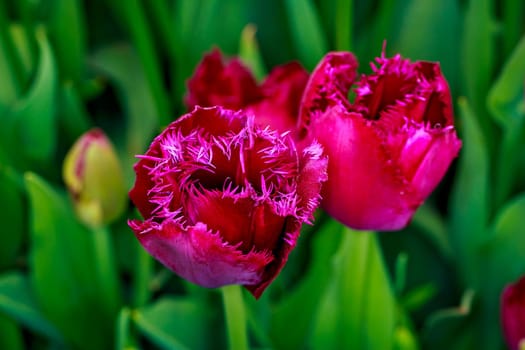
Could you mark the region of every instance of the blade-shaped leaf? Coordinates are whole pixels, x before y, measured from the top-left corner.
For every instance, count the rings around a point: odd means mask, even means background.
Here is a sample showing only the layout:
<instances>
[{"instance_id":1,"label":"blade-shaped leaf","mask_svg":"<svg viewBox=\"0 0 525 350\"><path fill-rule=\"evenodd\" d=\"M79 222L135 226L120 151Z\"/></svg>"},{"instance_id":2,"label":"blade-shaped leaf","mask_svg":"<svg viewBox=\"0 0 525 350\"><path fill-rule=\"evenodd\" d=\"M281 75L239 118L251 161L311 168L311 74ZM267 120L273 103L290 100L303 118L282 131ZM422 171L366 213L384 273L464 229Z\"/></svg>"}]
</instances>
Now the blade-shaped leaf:
<instances>
[{"instance_id":1,"label":"blade-shaped leaf","mask_svg":"<svg viewBox=\"0 0 525 350\"><path fill-rule=\"evenodd\" d=\"M256 37L256 32L257 28L253 24L249 24L244 28L242 32L241 37L239 48L239 56L245 65L250 68L251 72L252 72L258 81L262 80L266 76L266 72Z\"/></svg>"},{"instance_id":2,"label":"blade-shaped leaf","mask_svg":"<svg viewBox=\"0 0 525 350\"><path fill-rule=\"evenodd\" d=\"M497 301L504 285L512 282L518 279L525 271L525 235L523 229L523 219L525 216L525 194L521 194L520 196L514 199L501 209L496 218L492 231L492 239L488 241L483 250L484 255L484 259L487 263L486 278L491 282L486 284L490 289L491 299Z\"/></svg>"},{"instance_id":3,"label":"blade-shaped leaf","mask_svg":"<svg viewBox=\"0 0 525 350\"><path fill-rule=\"evenodd\" d=\"M422 59L435 61L439 61L444 73L453 89L457 84L457 78L459 71L457 63L459 59L459 52L460 44L457 36L460 29L460 14L457 1L453 0L445 0L437 2L430 0L410 0L400 20L401 24L402 23L399 36L395 46L396 50L406 57L416 60ZM379 43L373 43L373 45L379 45Z\"/></svg>"},{"instance_id":4,"label":"blade-shaped leaf","mask_svg":"<svg viewBox=\"0 0 525 350\"><path fill-rule=\"evenodd\" d=\"M327 51L328 47L314 2L310 0L285 0L289 21L290 30L293 40L293 44L301 61L307 69L312 70Z\"/></svg>"},{"instance_id":5,"label":"blade-shaped leaf","mask_svg":"<svg viewBox=\"0 0 525 350\"><path fill-rule=\"evenodd\" d=\"M0 163L0 209L0 222L2 222L2 244L0 244L0 269L11 264L19 252L24 236L26 215L24 203L24 195L21 186L22 180L20 175L16 174L12 169L8 168Z\"/></svg>"},{"instance_id":6,"label":"blade-shaped leaf","mask_svg":"<svg viewBox=\"0 0 525 350\"><path fill-rule=\"evenodd\" d=\"M26 277L18 272L8 272L0 276L0 312L6 314L26 327L59 343L62 343L62 336L52 323L49 322L39 311L34 297L31 293L31 287Z\"/></svg>"},{"instance_id":7,"label":"blade-shaped leaf","mask_svg":"<svg viewBox=\"0 0 525 350\"><path fill-rule=\"evenodd\" d=\"M424 348L433 349L442 349L444 348L458 350L472 348L473 334L474 336L469 318L472 314L472 305L474 297L474 292L468 289L464 294L458 307L438 311L430 316L424 326L422 334Z\"/></svg>"},{"instance_id":8,"label":"blade-shaped leaf","mask_svg":"<svg viewBox=\"0 0 525 350\"><path fill-rule=\"evenodd\" d=\"M21 101L17 102L12 109L9 117L15 124L15 133L19 138L17 143L19 147L29 159L43 162L51 159L56 147L57 131L55 118L56 104L56 95L57 75L55 63L52 51L45 33L43 30L38 30L36 34L40 55L37 68L33 82L28 92Z\"/></svg>"},{"instance_id":9,"label":"blade-shaped leaf","mask_svg":"<svg viewBox=\"0 0 525 350\"><path fill-rule=\"evenodd\" d=\"M489 163L485 140L473 113L468 104L466 99L462 98L458 101L463 123L463 148L460 154L458 169L451 196L450 208L450 241L460 261L465 262L460 266L463 277L468 284L476 285L479 271L479 265L477 259L478 252L480 245L487 237L487 230L489 210Z\"/></svg>"},{"instance_id":10,"label":"blade-shaped leaf","mask_svg":"<svg viewBox=\"0 0 525 350\"><path fill-rule=\"evenodd\" d=\"M103 48L92 57L92 64L101 72L112 80L116 87L122 106L126 115L125 142L125 148L124 169L127 169L126 178L130 187L135 176L131 165L136 162L135 155L143 153L151 141L154 134L159 127L155 104L152 94L148 87L146 76L136 52L131 47L124 45Z\"/></svg>"},{"instance_id":11,"label":"blade-shaped leaf","mask_svg":"<svg viewBox=\"0 0 525 350\"><path fill-rule=\"evenodd\" d=\"M492 0L474 0L469 2L466 14L463 36L462 55L462 80L466 96L475 108L480 126L487 138L492 135L492 131L490 121L484 107L484 105L492 76L494 60L494 21L492 17Z\"/></svg>"},{"instance_id":12,"label":"blade-shaped leaf","mask_svg":"<svg viewBox=\"0 0 525 350\"><path fill-rule=\"evenodd\" d=\"M211 338L203 337L202 334L208 334L209 330L207 323L209 315L209 311L204 303L188 299L178 299L165 297L160 299L153 304L137 310L132 311L131 317L135 324L148 339L163 349L202 349L211 346L207 343Z\"/></svg>"},{"instance_id":13,"label":"blade-shaped leaf","mask_svg":"<svg viewBox=\"0 0 525 350\"><path fill-rule=\"evenodd\" d=\"M517 46L508 60L505 64L501 73L489 92L487 104L495 120L502 125L507 125L512 126L512 120L523 118L525 114L525 109L523 100L524 96L525 59L525 35Z\"/></svg>"},{"instance_id":14,"label":"blade-shaped leaf","mask_svg":"<svg viewBox=\"0 0 525 350\"><path fill-rule=\"evenodd\" d=\"M95 264L92 234L79 224L65 196L61 195L35 174L28 173L24 178L30 201L30 227L31 237L30 260L30 275L36 298L43 312L57 327L68 341L80 349L104 348L112 343L113 327L114 321L110 311L105 308L107 304L95 274Z\"/></svg>"},{"instance_id":15,"label":"blade-shaped leaf","mask_svg":"<svg viewBox=\"0 0 525 350\"><path fill-rule=\"evenodd\" d=\"M291 293L287 294L273 310L270 334L274 344L277 348L288 349L299 349L304 347L313 324L316 310L321 299L324 294L333 274L333 266L327 263L336 250L341 239L342 225L331 219L318 229L315 233L313 245L314 249L311 259L312 264L301 283ZM295 327L288 327L292 323Z\"/></svg>"},{"instance_id":16,"label":"blade-shaped leaf","mask_svg":"<svg viewBox=\"0 0 525 350\"><path fill-rule=\"evenodd\" d=\"M54 45L58 64L63 79L71 79L78 82L83 72L86 47L86 32L83 7L81 1L77 0L56 0L49 3L53 6L50 10L51 15L48 24L50 34L50 38Z\"/></svg>"},{"instance_id":17,"label":"blade-shaped leaf","mask_svg":"<svg viewBox=\"0 0 525 350\"><path fill-rule=\"evenodd\" d=\"M381 250L374 233L366 232L359 232L348 229L344 231L343 240L333 262L335 271L332 277L332 287L327 292L318 312L318 321L313 336L314 348L324 348L324 344L328 343L337 348L358 349L392 349L397 318L396 301L381 254ZM331 324L335 327L331 330L323 323Z\"/></svg>"},{"instance_id":18,"label":"blade-shaped leaf","mask_svg":"<svg viewBox=\"0 0 525 350\"><path fill-rule=\"evenodd\" d=\"M0 349L19 350L23 350L24 348L22 334L21 330L18 324L11 319L1 314L0 315Z\"/></svg>"}]
</instances>

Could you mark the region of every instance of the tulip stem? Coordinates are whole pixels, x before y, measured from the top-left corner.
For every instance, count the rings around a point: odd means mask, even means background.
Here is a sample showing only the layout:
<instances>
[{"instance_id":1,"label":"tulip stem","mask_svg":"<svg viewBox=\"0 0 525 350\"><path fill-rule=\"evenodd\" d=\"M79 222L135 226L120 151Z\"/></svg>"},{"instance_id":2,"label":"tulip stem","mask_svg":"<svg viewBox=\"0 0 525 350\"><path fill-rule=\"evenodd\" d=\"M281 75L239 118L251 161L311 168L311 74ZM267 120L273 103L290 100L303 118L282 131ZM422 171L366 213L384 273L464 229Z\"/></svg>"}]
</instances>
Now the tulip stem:
<instances>
[{"instance_id":1,"label":"tulip stem","mask_svg":"<svg viewBox=\"0 0 525 350\"><path fill-rule=\"evenodd\" d=\"M228 336L229 346L229 350L246 350L249 348L247 335L246 322L245 305L242 296L242 291L240 285L229 285L221 288L222 292Z\"/></svg>"},{"instance_id":2,"label":"tulip stem","mask_svg":"<svg viewBox=\"0 0 525 350\"><path fill-rule=\"evenodd\" d=\"M120 304L120 298L119 281L111 238L111 233L106 226L101 226L93 229L94 245L96 261L96 270L100 285L100 287L105 296L107 304L106 306L109 313L113 315L119 310Z\"/></svg>"}]
</instances>

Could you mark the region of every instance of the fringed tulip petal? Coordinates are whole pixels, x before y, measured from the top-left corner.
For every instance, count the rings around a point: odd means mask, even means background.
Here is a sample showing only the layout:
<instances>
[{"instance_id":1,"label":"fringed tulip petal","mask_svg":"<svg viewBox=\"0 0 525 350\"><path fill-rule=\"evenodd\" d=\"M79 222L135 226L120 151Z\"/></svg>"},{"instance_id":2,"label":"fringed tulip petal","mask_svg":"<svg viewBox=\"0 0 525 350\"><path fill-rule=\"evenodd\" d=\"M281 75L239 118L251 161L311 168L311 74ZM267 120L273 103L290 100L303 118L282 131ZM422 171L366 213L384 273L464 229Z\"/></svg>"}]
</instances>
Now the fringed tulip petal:
<instances>
[{"instance_id":1,"label":"fringed tulip petal","mask_svg":"<svg viewBox=\"0 0 525 350\"><path fill-rule=\"evenodd\" d=\"M193 76L187 82L189 92L185 97L184 102L190 111L197 106L208 107L217 105L232 109L239 109L248 104L260 99L260 92L254 77L248 69L237 59L233 59L226 63L223 60L221 52L216 48L210 53L205 55L196 70Z\"/></svg>"},{"instance_id":2,"label":"fringed tulip petal","mask_svg":"<svg viewBox=\"0 0 525 350\"><path fill-rule=\"evenodd\" d=\"M220 287L226 284L243 284L250 285L258 283L261 279L264 269L274 258L267 252L254 252L242 253L236 246L224 241L218 233L211 230L202 222L195 225L184 228L173 222L167 222L160 224L149 222L130 221L130 225L143 247L153 256L167 267L182 277L192 282L208 288Z\"/></svg>"},{"instance_id":3,"label":"fringed tulip petal","mask_svg":"<svg viewBox=\"0 0 525 350\"><path fill-rule=\"evenodd\" d=\"M328 170L328 181L323 188L323 206L327 212L346 225L356 229L371 230L398 230L407 225L415 211L435 188L458 153L461 145L454 129L450 92L438 64L427 62L412 63L398 55L391 58L379 57L372 66L373 73L356 79L357 62L351 53L339 52L326 55L312 74L305 90L301 107L299 125L302 142L310 143L315 140L322 144L329 159ZM352 86L355 97L352 102L347 97Z\"/></svg>"},{"instance_id":4,"label":"fringed tulip petal","mask_svg":"<svg viewBox=\"0 0 525 350\"><path fill-rule=\"evenodd\" d=\"M189 112L196 106L206 107L219 106L231 109L242 109L255 116L255 122L263 127L269 126L273 129L283 132L288 131L295 132L301 96L308 80L308 73L299 63L293 62L275 67L261 84L257 85L254 77L247 67L243 66L239 59L235 58L226 61L217 48L204 57L197 67L194 74L187 82L188 92L185 98L185 103Z\"/></svg>"},{"instance_id":5,"label":"fringed tulip petal","mask_svg":"<svg viewBox=\"0 0 525 350\"><path fill-rule=\"evenodd\" d=\"M144 221L130 221L130 225L141 243L157 259L180 276L206 287L216 287L228 284L243 284L258 298L279 273L296 243L302 223L311 221L312 213L318 205L321 184L326 178L326 159L319 144L312 144L299 156L294 142L288 133L281 134L255 124L252 116L219 107L207 108L198 107L170 125L154 140L150 148L135 166L137 177L134 188L130 192L130 197L144 217Z\"/></svg>"}]
</instances>

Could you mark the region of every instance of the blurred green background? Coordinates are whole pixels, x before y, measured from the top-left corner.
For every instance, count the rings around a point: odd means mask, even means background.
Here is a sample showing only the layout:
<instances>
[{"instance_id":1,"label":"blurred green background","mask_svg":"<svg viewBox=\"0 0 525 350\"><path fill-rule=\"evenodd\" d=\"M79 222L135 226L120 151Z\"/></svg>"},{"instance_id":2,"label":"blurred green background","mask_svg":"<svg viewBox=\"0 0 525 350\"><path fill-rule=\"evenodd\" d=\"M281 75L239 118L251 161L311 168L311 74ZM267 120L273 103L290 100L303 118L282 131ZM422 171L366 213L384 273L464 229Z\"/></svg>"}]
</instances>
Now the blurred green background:
<instances>
[{"instance_id":1,"label":"blurred green background","mask_svg":"<svg viewBox=\"0 0 525 350\"><path fill-rule=\"evenodd\" d=\"M380 54L385 39L387 56L399 53L413 60L439 61L452 89L456 113L456 125L464 144L460 156L438 189L416 215L411 225L401 232L380 234L352 232L320 212L314 227L306 227L285 269L259 301L243 294L249 344L253 349L504 349L499 320L499 296L503 286L525 273L525 35L525 3L520 0L387 0L365 1L337 0L127 0L0 0L0 255L0 349L197 349L226 348L230 345L221 294L185 282L152 260L139 246L125 220L137 215L131 205L117 221L92 229L78 219L61 177L64 156L78 137L93 126L102 127L117 149L127 188L133 185L135 155L144 152L154 136L165 126L185 112L182 103L186 81L204 53L216 46L229 55L239 55L261 78L275 65L298 59L310 72L324 54L332 50L351 50L358 56L361 72L368 72L370 61Z\"/></svg>"}]
</instances>

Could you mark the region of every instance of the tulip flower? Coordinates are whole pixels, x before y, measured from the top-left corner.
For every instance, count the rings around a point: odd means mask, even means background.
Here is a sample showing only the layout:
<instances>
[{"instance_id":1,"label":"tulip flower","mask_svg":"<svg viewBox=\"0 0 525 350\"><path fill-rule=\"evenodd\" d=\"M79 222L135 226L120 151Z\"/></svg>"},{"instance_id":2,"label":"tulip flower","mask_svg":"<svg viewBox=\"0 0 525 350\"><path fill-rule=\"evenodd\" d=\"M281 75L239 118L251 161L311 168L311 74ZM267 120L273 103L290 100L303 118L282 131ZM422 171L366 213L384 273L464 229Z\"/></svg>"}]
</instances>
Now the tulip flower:
<instances>
[{"instance_id":1,"label":"tulip flower","mask_svg":"<svg viewBox=\"0 0 525 350\"><path fill-rule=\"evenodd\" d=\"M249 114L255 115L255 121L264 127L268 126L281 132L290 131L295 132L296 128L298 112L302 94L308 80L308 73L299 63L293 62L275 67L259 86L249 69L244 66L239 59L234 58L226 63L220 51L216 49L204 57L197 67L194 74L188 81L188 93L185 98L185 104L190 112L196 105L204 107L219 106L235 110L242 109Z\"/></svg>"},{"instance_id":2,"label":"tulip flower","mask_svg":"<svg viewBox=\"0 0 525 350\"><path fill-rule=\"evenodd\" d=\"M136 182L129 195L145 220L131 220L129 224L143 247L164 265L187 280L208 288L232 284L244 285L255 297L259 297L264 290L279 273L296 243L302 223L311 223L313 212L319 203L321 183L326 179L326 159L319 144L313 143L299 154L290 135L263 128L254 123L253 116L219 107L204 108L198 107L171 124L154 140L146 153L135 166Z\"/></svg>"},{"instance_id":3,"label":"tulip flower","mask_svg":"<svg viewBox=\"0 0 525 350\"><path fill-rule=\"evenodd\" d=\"M328 53L318 65L311 76L304 93L299 118L300 138L309 141L316 139L322 144L329 158L328 181L322 188L323 206L328 213L344 224L355 229L378 230L398 230L407 225L416 209L421 205L441 180L452 161L458 154L461 144L456 135L449 89L437 63L423 62L412 62L397 55L392 58L378 57L371 74L357 79L357 61L350 52ZM349 90L353 87L354 102L348 100Z\"/></svg>"},{"instance_id":4,"label":"tulip flower","mask_svg":"<svg viewBox=\"0 0 525 350\"><path fill-rule=\"evenodd\" d=\"M119 217L125 209L128 202L123 174L119 160L111 143L102 130L95 128L82 135L71 148L64 159L63 170L63 179L72 197L76 212L82 222L91 227L98 227L110 223Z\"/></svg>"},{"instance_id":5,"label":"tulip flower","mask_svg":"<svg viewBox=\"0 0 525 350\"><path fill-rule=\"evenodd\" d=\"M501 316L504 336L510 350L521 350L525 349L525 275L515 283L507 286L504 290L501 296Z\"/></svg>"}]
</instances>

